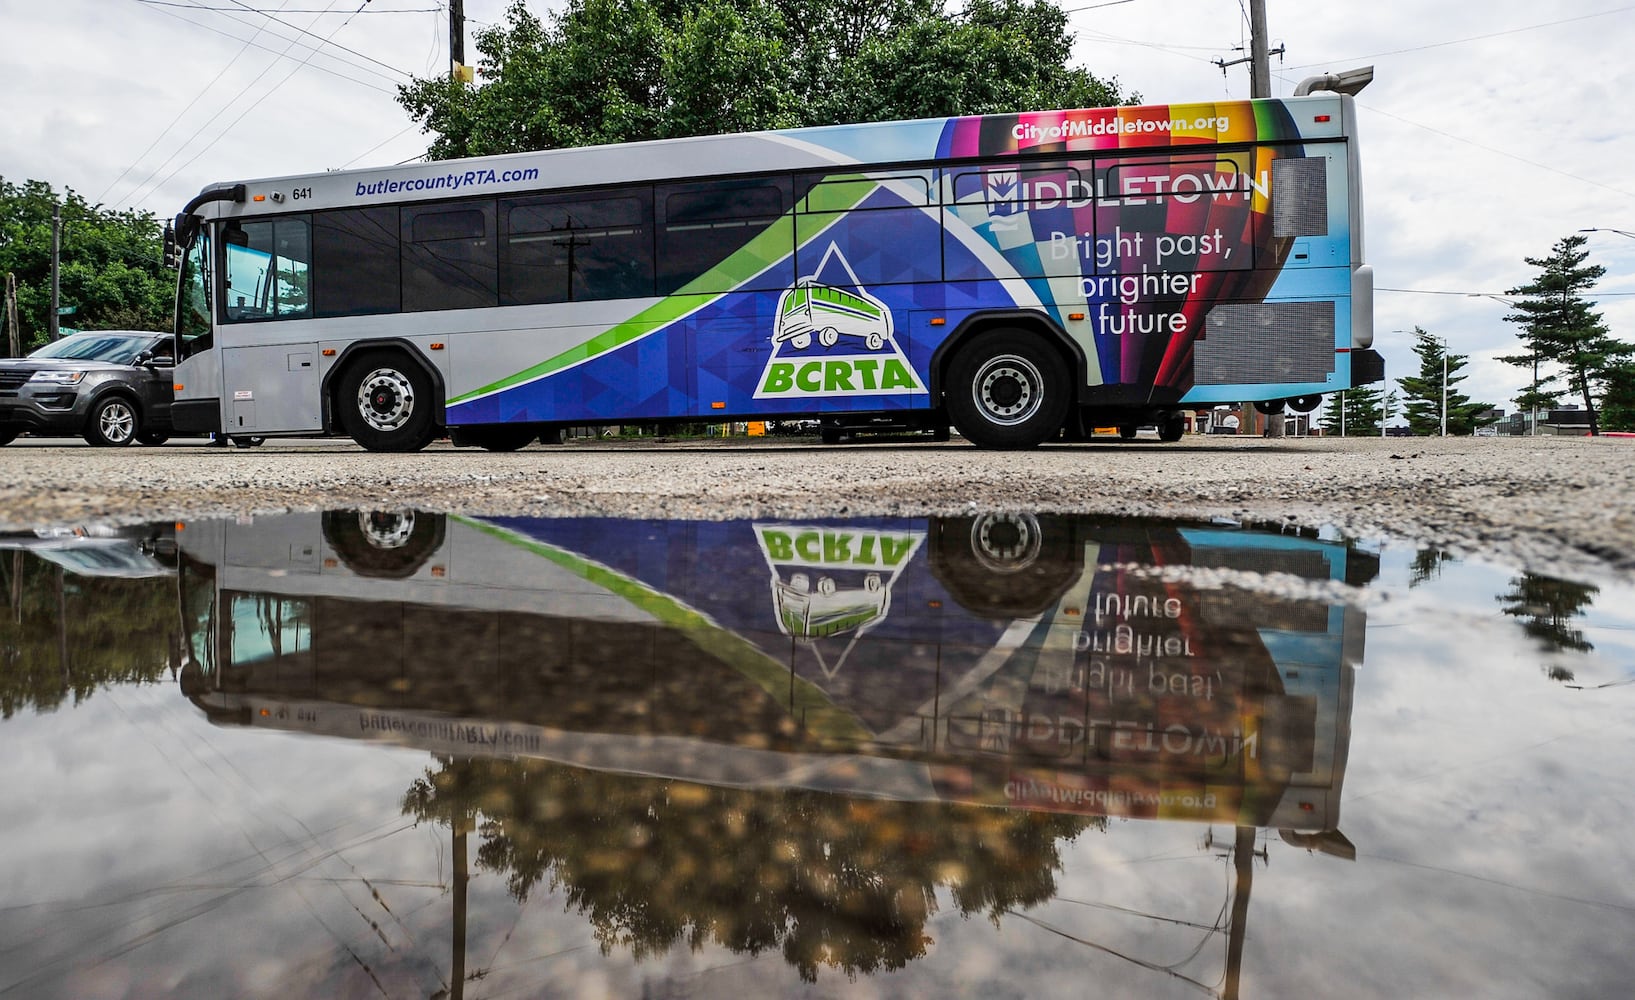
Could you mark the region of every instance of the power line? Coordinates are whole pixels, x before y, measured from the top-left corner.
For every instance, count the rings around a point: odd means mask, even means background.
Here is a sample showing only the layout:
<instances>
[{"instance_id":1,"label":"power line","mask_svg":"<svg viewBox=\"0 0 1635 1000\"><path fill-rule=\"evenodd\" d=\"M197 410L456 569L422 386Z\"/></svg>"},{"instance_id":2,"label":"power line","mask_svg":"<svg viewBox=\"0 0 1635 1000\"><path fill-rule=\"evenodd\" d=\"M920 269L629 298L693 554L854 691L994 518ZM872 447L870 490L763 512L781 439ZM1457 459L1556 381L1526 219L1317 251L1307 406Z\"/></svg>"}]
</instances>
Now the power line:
<instances>
[{"instance_id":1,"label":"power line","mask_svg":"<svg viewBox=\"0 0 1635 1000\"><path fill-rule=\"evenodd\" d=\"M136 186L127 197L134 202L138 194L144 191L152 180L173 161L183 153L190 143L201 135L209 127L216 116L212 116L203 123L178 146L174 152L145 176ZM277 64L276 60L270 63L224 105L218 114L224 114L254 88ZM153 187L155 191L169 181L177 172L193 162L225 134L225 130L201 150ZM289 58L288 53L300 43L299 39L275 36L287 41L287 45L283 51L277 54L280 59ZM305 65L318 50L308 46L308 54L305 60L297 66ZM242 119L242 114L239 119L235 119L233 124ZM257 28L257 35L262 29Z\"/></svg>"},{"instance_id":2,"label":"power line","mask_svg":"<svg viewBox=\"0 0 1635 1000\"><path fill-rule=\"evenodd\" d=\"M181 2L181 0L136 0L136 2L151 6L183 8L211 12L237 12L243 5L236 7L208 6L199 3ZM413 13L438 13L442 8L371 8L355 13L380 14ZM278 13L340 14L345 12L331 9L299 8L279 8ZM256 13L263 13L257 9Z\"/></svg>"},{"instance_id":3,"label":"power line","mask_svg":"<svg viewBox=\"0 0 1635 1000\"><path fill-rule=\"evenodd\" d=\"M1290 71L1320 66L1348 64L1357 61L1426 50L1477 41L1629 12L1635 10L1635 6L1628 6L1610 10L1478 35L1342 59L1285 67Z\"/></svg>"},{"instance_id":4,"label":"power line","mask_svg":"<svg viewBox=\"0 0 1635 1000\"><path fill-rule=\"evenodd\" d=\"M255 103L248 107L241 113L208 143L191 157L180 165L163 179L156 187L161 187L175 177L177 173L189 166L224 137L241 121L259 106L260 102L264 101L275 93L298 72L309 63L312 57L318 54L319 50L312 47L304 59L280 80ZM330 32L330 36L323 38L323 42L328 43L330 37L342 30L350 23L351 18L349 17ZM265 74L265 70L256 80L246 87L243 93L247 93ZM353 11L354 15L368 4L371 0L363 0L357 11ZM291 48L296 43L292 39Z\"/></svg>"},{"instance_id":5,"label":"power line","mask_svg":"<svg viewBox=\"0 0 1635 1000\"><path fill-rule=\"evenodd\" d=\"M1454 141L1466 144L1500 156L1626 197L1635 198L1635 193L1565 171L1547 164L1532 160L1496 147L1447 132L1403 117L1374 106L1365 104L1358 100L1356 106ZM1279 74L1279 79L1290 83L1289 78Z\"/></svg>"},{"instance_id":6,"label":"power line","mask_svg":"<svg viewBox=\"0 0 1635 1000\"><path fill-rule=\"evenodd\" d=\"M248 45L283 58L292 58L285 55L289 50L277 50L253 41L254 35L250 41L216 27L188 18L168 9L153 7L155 11L193 26ZM352 77L325 66L313 64L311 68L353 83L388 94L392 91L369 82ZM393 79L382 72L326 52L326 57L334 60L342 65L369 73L385 80ZM288 37L251 24L242 18L230 17L232 21L251 29L258 35L264 32L280 40L289 41ZM312 47L296 40L304 48Z\"/></svg>"},{"instance_id":7,"label":"power line","mask_svg":"<svg viewBox=\"0 0 1635 1000\"><path fill-rule=\"evenodd\" d=\"M363 0L358 9L351 14L344 22L327 36L322 36L276 17L269 13L253 7L241 0L231 0L231 2L249 12L259 15L307 36L318 39L321 45L327 45L341 50L389 70L401 76L413 79L413 74L332 41L332 37L372 1Z\"/></svg>"},{"instance_id":8,"label":"power line","mask_svg":"<svg viewBox=\"0 0 1635 1000\"><path fill-rule=\"evenodd\" d=\"M250 47L255 35L250 40L246 40L239 50L222 68L165 127L142 153L132 160L115 180L108 185L95 201L99 203L110 192L171 132L182 119L215 85ZM255 34L261 33L258 27ZM186 22L186 18L178 18Z\"/></svg>"},{"instance_id":9,"label":"power line","mask_svg":"<svg viewBox=\"0 0 1635 1000\"><path fill-rule=\"evenodd\" d=\"M1492 296L1504 296L1512 293L1504 292L1495 293L1485 292L1421 289L1397 288L1376 286L1375 291L1412 294L1435 295L1455 297L1475 297L1484 298ZM1596 298L1623 296L1635 296L1635 292L1608 292L1597 292Z\"/></svg>"}]
</instances>

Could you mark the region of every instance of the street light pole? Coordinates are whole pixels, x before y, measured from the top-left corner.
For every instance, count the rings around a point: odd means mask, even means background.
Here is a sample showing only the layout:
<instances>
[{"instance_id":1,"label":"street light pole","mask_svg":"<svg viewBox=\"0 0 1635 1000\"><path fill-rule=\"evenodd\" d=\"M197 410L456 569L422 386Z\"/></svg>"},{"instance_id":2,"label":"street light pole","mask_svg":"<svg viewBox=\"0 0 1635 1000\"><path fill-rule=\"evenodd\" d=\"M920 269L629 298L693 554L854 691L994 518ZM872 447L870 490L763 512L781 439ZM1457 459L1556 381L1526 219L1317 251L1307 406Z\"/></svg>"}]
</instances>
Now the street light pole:
<instances>
[{"instance_id":1,"label":"street light pole","mask_svg":"<svg viewBox=\"0 0 1635 1000\"><path fill-rule=\"evenodd\" d=\"M1448 342L1445 336L1442 341L1443 350L1442 367L1441 408L1441 436L1447 437L1447 400L1448 378Z\"/></svg>"},{"instance_id":2,"label":"street light pole","mask_svg":"<svg viewBox=\"0 0 1635 1000\"><path fill-rule=\"evenodd\" d=\"M1584 233L1605 232L1614 233L1628 238L1635 239L1635 232L1631 232L1613 228L1596 228L1592 227L1579 229L1578 232Z\"/></svg>"}]
</instances>

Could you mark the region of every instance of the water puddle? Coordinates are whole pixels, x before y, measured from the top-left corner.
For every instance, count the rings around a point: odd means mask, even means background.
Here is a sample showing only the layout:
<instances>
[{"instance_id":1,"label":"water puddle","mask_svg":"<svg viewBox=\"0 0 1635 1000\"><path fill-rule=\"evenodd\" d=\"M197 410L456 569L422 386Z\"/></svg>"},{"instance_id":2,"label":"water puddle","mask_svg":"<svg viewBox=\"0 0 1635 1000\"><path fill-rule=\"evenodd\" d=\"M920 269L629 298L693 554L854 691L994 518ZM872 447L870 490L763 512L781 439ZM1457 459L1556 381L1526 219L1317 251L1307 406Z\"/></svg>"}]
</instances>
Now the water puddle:
<instances>
[{"instance_id":1,"label":"water puddle","mask_svg":"<svg viewBox=\"0 0 1635 1000\"><path fill-rule=\"evenodd\" d=\"M1635 822L1625 763L1635 758L1635 595L1627 586L1556 580L1417 551L1225 524L1034 515L790 522L492 518L336 511L0 538L0 797L0 997L521 996L991 996L1176 995L1616 995L1635 973L1635 861L1624 834Z\"/></svg>"}]
</instances>

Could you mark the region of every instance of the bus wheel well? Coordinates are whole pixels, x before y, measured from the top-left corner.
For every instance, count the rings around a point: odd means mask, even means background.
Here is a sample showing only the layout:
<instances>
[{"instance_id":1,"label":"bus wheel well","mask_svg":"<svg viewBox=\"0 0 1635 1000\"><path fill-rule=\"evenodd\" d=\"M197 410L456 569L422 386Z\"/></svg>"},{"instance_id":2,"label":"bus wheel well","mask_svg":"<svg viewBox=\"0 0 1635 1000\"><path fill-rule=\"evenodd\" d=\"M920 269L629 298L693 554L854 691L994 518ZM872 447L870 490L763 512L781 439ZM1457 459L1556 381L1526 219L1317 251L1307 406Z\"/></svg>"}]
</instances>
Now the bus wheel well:
<instances>
[{"instance_id":1,"label":"bus wheel well","mask_svg":"<svg viewBox=\"0 0 1635 1000\"><path fill-rule=\"evenodd\" d=\"M1031 313L1007 314L978 316L965 323L935 351L931 368L933 400L942 400L949 389L948 378L950 366L962 347L974 338L993 330L1010 330L1026 333L1036 337L1061 356L1061 360L1067 371L1074 375L1074 385L1083 384L1083 360L1061 332L1043 318Z\"/></svg>"},{"instance_id":2,"label":"bus wheel well","mask_svg":"<svg viewBox=\"0 0 1635 1000\"><path fill-rule=\"evenodd\" d=\"M443 422L444 383L441 372L414 346L402 340L359 341L344 349L326 375L322 387L322 398L325 410L324 426L327 433L346 435L348 430L343 418L345 412L343 394L349 372L362 356L390 355L402 363L416 366L433 387L434 407L433 424L441 430Z\"/></svg>"},{"instance_id":3,"label":"bus wheel well","mask_svg":"<svg viewBox=\"0 0 1635 1000\"><path fill-rule=\"evenodd\" d=\"M1058 339L1043 324L1003 322L975 326L969 336L960 336L943 358L939 358L938 398L948 418L966 439L981 447L1005 449L1029 448L1059 435L1074 402L1076 365Z\"/></svg>"},{"instance_id":4,"label":"bus wheel well","mask_svg":"<svg viewBox=\"0 0 1635 1000\"><path fill-rule=\"evenodd\" d=\"M328 399L338 427L366 450L386 452L414 452L423 448L441 432L441 378L412 348L390 344L361 344L349 351L333 369Z\"/></svg>"}]
</instances>

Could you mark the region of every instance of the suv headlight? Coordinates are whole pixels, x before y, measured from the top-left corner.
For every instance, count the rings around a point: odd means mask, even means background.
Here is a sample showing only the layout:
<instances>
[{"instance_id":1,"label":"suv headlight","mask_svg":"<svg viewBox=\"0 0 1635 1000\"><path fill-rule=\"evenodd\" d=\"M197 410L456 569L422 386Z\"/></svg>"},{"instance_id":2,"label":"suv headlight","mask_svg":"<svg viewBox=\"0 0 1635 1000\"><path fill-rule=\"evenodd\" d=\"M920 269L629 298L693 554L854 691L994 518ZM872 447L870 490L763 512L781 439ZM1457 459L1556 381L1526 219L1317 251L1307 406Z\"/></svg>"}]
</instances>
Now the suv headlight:
<instances>
[{"instance_id":1,"label":"suv headlight","mask_svg":"<svg viewBox=\"0 0 1635 1000\"><path fill-rule=\"evenodd\" d=\"M53 385L77 385L84 378L86 371L36 371L30 378L30 382Z\"/></svg>"}]
</instances>

